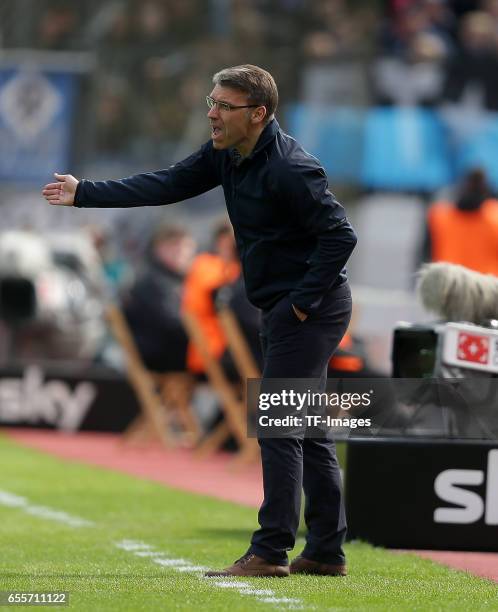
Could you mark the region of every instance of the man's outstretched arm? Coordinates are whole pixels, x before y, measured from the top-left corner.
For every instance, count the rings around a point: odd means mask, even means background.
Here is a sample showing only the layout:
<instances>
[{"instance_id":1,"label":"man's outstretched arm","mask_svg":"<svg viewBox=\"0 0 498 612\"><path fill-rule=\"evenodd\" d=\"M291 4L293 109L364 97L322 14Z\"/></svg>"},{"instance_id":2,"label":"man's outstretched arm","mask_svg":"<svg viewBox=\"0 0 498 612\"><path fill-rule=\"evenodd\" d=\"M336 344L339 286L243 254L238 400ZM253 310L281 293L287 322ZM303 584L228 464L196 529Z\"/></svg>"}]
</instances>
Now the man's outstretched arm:
<instances>
[{"instance_id":1,"label":"man's outstretched arm","mask_svg":"<svg viewBox=\"0 0 498 612\"><path fill-rule=\"evenodd\" d=\"M126 207L168 204L190 198L210 190L220 184L219 174L214 162L211 142L207 143L191 156L167 169L154 172L139 174L119 180L95 181L83 180L79 181L71 175L55 175L58 182L46 184L41 193L49 203L56 205L87 207Z\"/></svg>"}]
</instances>

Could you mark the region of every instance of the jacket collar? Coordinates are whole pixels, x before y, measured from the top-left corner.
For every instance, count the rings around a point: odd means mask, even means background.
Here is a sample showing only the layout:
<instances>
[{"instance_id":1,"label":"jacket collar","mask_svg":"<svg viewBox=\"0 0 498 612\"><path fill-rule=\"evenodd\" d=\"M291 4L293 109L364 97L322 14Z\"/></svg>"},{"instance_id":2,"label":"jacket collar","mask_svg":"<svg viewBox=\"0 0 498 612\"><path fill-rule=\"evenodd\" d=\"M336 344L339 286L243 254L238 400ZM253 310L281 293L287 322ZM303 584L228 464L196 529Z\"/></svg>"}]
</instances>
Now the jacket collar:
<instances>
[{"instance_id":1,"label":"jacket collar","mask_svg":"<svg viewBox=\"0 0 498 612\"><path fill-rule=\"evenodd\" d=\"M235 165L240 165L243 161L252 159L256 154L264 148L274 139L280 128L280 127L276 119L273 119L264 129L260 135L254 148L246 158L242 158L236 149L230 149L230 154L232 161Z\"/></svg>"}]
</instances>

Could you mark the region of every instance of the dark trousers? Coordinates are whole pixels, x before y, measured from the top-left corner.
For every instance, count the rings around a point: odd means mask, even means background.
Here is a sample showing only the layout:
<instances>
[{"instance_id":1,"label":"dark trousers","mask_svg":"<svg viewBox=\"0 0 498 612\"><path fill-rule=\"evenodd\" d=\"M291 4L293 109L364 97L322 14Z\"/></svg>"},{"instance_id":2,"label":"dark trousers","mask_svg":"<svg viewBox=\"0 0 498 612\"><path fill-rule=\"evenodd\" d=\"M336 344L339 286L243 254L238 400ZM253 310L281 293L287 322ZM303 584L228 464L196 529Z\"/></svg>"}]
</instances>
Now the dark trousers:
<instances>
[{"instance_id":1,"label":"dark trousers","mask_svg":"<svg viewBox=\"0 0 498 612\"><path fill-rule=\"evenodd\" d=\"M258 515L259 528L253 535L249 551L273 563L284 565L288 563L287 551L293 549L299 523L302 489L305 494L306 545L302 553L305 558L325 563L340 564L346 562L342 548L346 532L346 522L342 496L340 473L333 440L326 438L260 438L259 443L262 456L264 499ZM263 378L320 378L320 391L325 390L328 362L347 329L350 320L352 303L349 286L345 284L329 292L323 300L318 311L301 323L294 314L289 297L282 298L271 310L263 313L262 340L264 359Z\"/></svg>"}]
</instances>

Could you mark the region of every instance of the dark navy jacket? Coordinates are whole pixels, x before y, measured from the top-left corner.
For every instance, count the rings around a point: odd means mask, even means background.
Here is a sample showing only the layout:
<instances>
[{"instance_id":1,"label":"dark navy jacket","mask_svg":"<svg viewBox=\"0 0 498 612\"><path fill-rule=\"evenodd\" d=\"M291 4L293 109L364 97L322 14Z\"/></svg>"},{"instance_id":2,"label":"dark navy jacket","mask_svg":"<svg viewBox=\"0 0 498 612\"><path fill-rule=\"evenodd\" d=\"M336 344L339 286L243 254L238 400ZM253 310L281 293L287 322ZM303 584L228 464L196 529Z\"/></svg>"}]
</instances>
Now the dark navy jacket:
<instances>
[{"instance_id":1,"label":"dark navy jacket","mask_svg":"<svg viewBox=\"0 0 498 612\"><path fill-rule=\"evenodd\" d=\"M169 204L196 196L221 184L224 191L228 213L234 228L235 236L243 267L248 298L257 308L268 309L288 293L293 304L306 313L311 313L317 309L324 295L332 288L346 282L345 265L357 241L353 228L346 218L344 210L328 189L326 174L316 158L307 153L296 141L281 130L276 120L272 120L265 128L251 154L242 161L235 150L214 150L211 140L189 157L165 170L135 175L125 179L93 182L83 179L77 186L75 205L82 207L122 207Z\"/></svg>"}]
</instances>

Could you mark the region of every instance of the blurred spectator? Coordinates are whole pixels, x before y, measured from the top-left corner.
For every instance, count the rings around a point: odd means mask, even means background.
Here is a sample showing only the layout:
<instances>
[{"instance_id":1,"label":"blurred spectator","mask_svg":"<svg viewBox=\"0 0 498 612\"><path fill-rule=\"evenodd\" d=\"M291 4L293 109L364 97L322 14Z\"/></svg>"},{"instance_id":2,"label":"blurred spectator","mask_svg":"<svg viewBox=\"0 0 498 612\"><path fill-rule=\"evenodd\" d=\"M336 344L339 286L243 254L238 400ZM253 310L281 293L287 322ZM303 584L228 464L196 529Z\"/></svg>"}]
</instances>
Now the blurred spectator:
<instances>
[{"instance_id":1,"label":"blurred spectator","mask_svg":"<svg viewBox=\"0 0 498 612\"><path fill-rule=\"evenodd\" d=\"M207 26L207 18L206 3L202 0L183 0L180 2L171 2L170 7L173 27L172 28L175 38L176 44L190 44L205 34Z\"/></svg>"},{"instance_id":2,"label":"blurred spectator","mask_svg":"<svg viewBox=\"0 0 498 612\"><path fill-rule=\"evenodd\" d=\"M160 0L146 0L142 2L135 3L136 17L135 23L138 35L138 40L142 46L144 44L155 44L160 45L164 44L166 36L171 28L171 18L168 5L164 2Z\"/></svg>"},{"instance_id":3,"label":"blurred spectator","mask_svg":"<svg viewBox=\"0 0 498 612\"><path fill-rule=\"evenodd\" d=\"M133 19L135 35L135 42L136 46L135 50L136 68L134 74L130 75L133 80L139 79L143 78L143 74L144 66L148 58L154 58L163 56L174 47L173 40L173 26L168 5L160 0L145 0L134 5L135 14Z\"/></svg>"},{"instance_id":4,"label":"blurred spectator","mask_svg":"<svg viewBox=\"0 0 498 612\"><path fill-rule=\"evenodd\" d=\"M428 15L425 10L423 4L419 2L403 2L399 8L395 7L393 14L388 17L381 26L380 37L380 45L382 54L398 57L406 57L413 43L415 37L428 29L430 24Z\"/></svg>"},{"instance_id":5,"label":"blurred spectator","mask_svg":"<svg viewBox=\"0 0 498 612\"><path fill-rule=\"evenodd\" d=\"M303 48L305 61L320 61L355 56L365 49L365 45L368 41L368 20L363 19L363 14L368 14L368 10L365 6L361 11L357 8L354 13L344 0L317 0L309 5L305 5L305 9L302 14L302 27L304 27Z\"/></svg>"},{"instance_id":6,"label":"blurred spectator","mask_svg":"<svg viewBox=\"0 0 498 612\"><path fill-rule=\"evenodd\" d=\"M405 58L413 53L414 40L421 34L430 34L437 42L444 56L450 55L454 47L456 19L450 3L445 0L425 0L421 1L409 0L402 2L392 2L391 13L381 26L381 34L380 41L382 54L401 58Z\"/></svg>"},{"instance_id":7,"label":"blurred spectator","mask_svg":"<svg viewBox=\"0 0 498 612\"><path fill-rule=\"evenodd\" d=\"M107 287L116 292L131 281L132 274L129 261L119 254L119 250L116 241L113 241L111 235L100 226L95 224L91 224L85 228L100 258L104 277Z\"/></svg>"},{"instance_id":8,"label":"blurred spectator","mask_svg":"<svg viewBox=\"0 0 498 612\"><path fill-rule=\"evenodd\" d=\"M215 304L216 292L224 285L232 283L240 276L241 270L232 229L230 225L223 223L217 227L214 233L214 253L201 253L195 259L186 279L182 306L183 310L195 316L201 327L206 340L208 349L213 357L220 360L225 353L227 345L226 338L216 313ZM202 374L205 370L204 362L199 352L191 342L188 348L187 361L188 367L193 373ZM228 367L227 373L232 378L236 378L235 369L226 353L224 362Z\"/></svg>"},{"instance_id":9,"label":"blurred spectator","mask_svg":"<svg viewBox=\"0 0 498 612\"><path fill-rule=\"evenodd\" d=\"M247 51L253 52L261 48L264 39L265 29L267 26L264 16L255 3L250 0L232 0L231 7L232 30L231 33L234 39L235 44L241 48L247 53Z\"/></svg>"},{"instance_id":10,"label":"blurred spectator","mask_svg":"<svg viewBox=\"0 0 498 612\"><path fill-rule=\"evenodd\" d=\"M84 35L87 45L96 50L98 54L99 72L107 77L110 73L127 79L134 68L136 50L132 16L131 12L125 2L117 1L103 4L100 10L96 11L89 23Z\"/></svg>"},{"instance_id":11,"label":"blurred spectator","mask_svg":"<svg viewBox=\"0 0 498 612\"><path fill-rule=\"evenodd\" d=\"M261 63L265 65L270 72L279 75L279 95L282 100L288 99L292 100L298 98L300 94L300 79L302 55L300 44L303 34L303 12L307 3L303 0L260 0L259 4L262 10L265 36ZM288 66L293 66L293 71L289 70Z\"/></svg>"},{"instance_id":12,"label":"blurred spectator","mask_svg":"<svg viewBox=\"0 0 498 612\"><path fill-rule=\"evenodd\" d=\"M362 339L352 334L348 330L341 341L336 351L329 361L328 368L328 376L336 378L376 378L381 376L380 372L376 371L369 363L367 355L365 343Z\"/></svg>"},{"instance_id":13,"label":"blurred spectator","mask_svg":"<svg viewBox=\"0 0 498 612\"><path fill-rule=\"evenodd\" d=\"M457 20L453 8L452 3L447 0L424 0L424 5L429 24L429 32L436 34L440 38L441 42L445 43L448 51L452 51L456 37Z\"/></svg>"},{"instance_id":14,"label":"blurred spectator","mask_svg":"<svg viewBox=\"0 0 498 612\"><path fill-rule=\"evenodd\" d=\"M182 289L185 274L191 263L195 248L195 244L189 233L182 228L173 226L162 226L153 237L150 251L145 266L131 289L123 299L123 309L145 364L151 370L160 372L171 371L184 371L186 366L187 339L180 316Z\"/></svg>"},{"instance_id":15,"label":"blurred spectator","mask_svg":"<svg viewBox=\"0 0 498 612\"><path fill-rule=\"evenodd\" d=\"M461 103L470 102L493 111L498 111L498 49L496 27L495 22L490 14L478 11L468 13L462 18L460 30L460 39L461 49L449 60L446 71L446 79L444 91L444 99L450 102Z\"/></svg>"},{"instance_id":16,"label":"blurred spectator","mask_svg":"<svg viewBox=\"0 0 498 612\"><path fill-rule=\"evenodd\" d=\"M494 28L496 36L498 36L498 0L483 0L481 4L481 9L487 13L490 16L494 23Z\"/></svg>"},{"instance_id":17,"label":"blurred spectator","mask_svg":"<svg viewBox=\"0 0 498 612\"><path fill-rule=\"evenodd\" d=\"M99 153L115 155L126 153L130 145L133 132L134 116L130 91L125 80L119 77L109 76L106 80L97 96L95 117L96 129L96 148Z\"/></svg>"},{"instance_id":18,"label":"blurred spectator","mask_svg":"<svg viewBox=\"0 0 498 612\"><path fill-rule=\"evenodd\" d=\"M480 170L473 170L467 174L457 195L455 202L440 201L433 204L428 211L427 230L424 247L424 259L436 262L441 261L459 264L473 270L498 276L498 200L493 198L484 173Z\"/></svg>"},{"instance_id":19,"label":"blurred spectator","mask_svg":"<svg viewBox=\"0 0 498 612\"><path fill-rule=\"evenodd\" d=\"M75 48L79 26L77 9L71 3L65 2L57 2L45 9L41 16L38 26L38 46L45 49L58 50L66 50Z\"/></svg>"},{"instance_id":20,"label":"blurred spectator","mask_svg":"<svg viewBox=\"0 0 498 612\"><path fill-rule=\"evenodd\" d=\"M143 156L152 157L156 155L169 159L183 135L193 105L198 103L198 99L201 95L195 77L183 80L180 76L170 77L166 76L159 60L149 59L145 68L142 90L144 94L138 132L141 136L135 139L135 150ZM172 90L176 93L171 95Z\"/></svg>"},{"instance_id":21,"label":"blurred spectator","mask_svg":"<svg viewBox=\"0 0 498 612\"><path fill-rule=\"evenodd\" d=\"M431 33L421 32L412 39L407 57L386 57L376 60L373 65L373 82L374 94L377 104L388 105L413 106L417 105L432 106L438 102L442 93L443 79L443 73L441 62L445 56L445 50L440 40ZM400 88L400 83L404 84Z\"/></svg>"}]
</instances>

